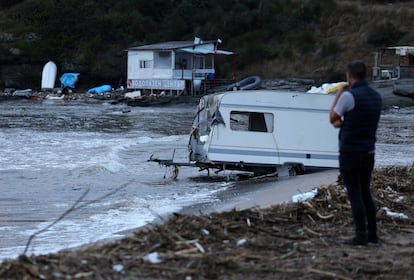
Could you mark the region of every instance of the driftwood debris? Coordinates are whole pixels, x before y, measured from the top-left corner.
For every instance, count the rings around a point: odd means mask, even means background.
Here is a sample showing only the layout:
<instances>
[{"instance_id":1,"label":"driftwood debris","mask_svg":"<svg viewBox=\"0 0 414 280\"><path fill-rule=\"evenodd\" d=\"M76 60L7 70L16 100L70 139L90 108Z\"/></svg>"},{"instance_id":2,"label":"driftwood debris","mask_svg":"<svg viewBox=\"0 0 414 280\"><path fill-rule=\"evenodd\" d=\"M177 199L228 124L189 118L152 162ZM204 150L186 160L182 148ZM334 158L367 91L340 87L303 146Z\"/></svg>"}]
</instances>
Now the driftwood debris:
<instances>
[{"instance_id":1,"label":"driftwood debris","mask_svg":"<svg viewBox=\"0 0 414 280\"><path fill-rule=\"evenodd\" d=\"M350 210L346 194L341 186L328 186L319 188L317 196L311 201L294 204L276 206L266 209L256 209L190 216L177 214L163 224L137 232L131 236L115 242L74 251L64 251L54 254L39 256L21 256L17 261L5 261L0 266L0 279L7 279L410 279L414 273L414 167L396 167L375 171L373 179L373 190L377 204L378 214L380 245L370 245L366 247L353 247L341 245L341 240L352 235L353 228ZM409 219L402 219L389 216L383 211L379 210L386 206L393 211L404 213ZM158 261L153 263L146 256L155 254Z\"/></svg>"}]
</instances>

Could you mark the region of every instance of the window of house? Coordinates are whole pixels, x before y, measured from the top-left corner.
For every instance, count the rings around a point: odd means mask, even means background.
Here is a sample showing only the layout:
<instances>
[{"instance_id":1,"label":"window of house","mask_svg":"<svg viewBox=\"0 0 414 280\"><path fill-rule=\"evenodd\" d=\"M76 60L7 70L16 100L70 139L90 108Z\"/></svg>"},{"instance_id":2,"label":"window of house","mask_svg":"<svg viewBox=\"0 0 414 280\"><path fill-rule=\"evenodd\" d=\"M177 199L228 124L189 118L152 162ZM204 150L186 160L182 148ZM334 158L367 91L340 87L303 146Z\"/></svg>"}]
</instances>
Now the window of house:
<instances>
[{"instance_id":1,"label":"window of house","mask_svg":"<svg viewBox=\"0 0 414 280\"><path fill-rule=\"evenodd\" d=\"M272 133L274 125L274 115L270 113L250 112L232 111L230 115L230 129L237 131L248 131L259 132Z\"/></svg>"},{"instance_id":2,"label":"window of house","mask_svg":"<svg viewBox=\"0 0 414 280\"><path fill-rule=\"evenodd\" d=\"M152 68L152 60L140 60L140 68Z\"/></svg>"},{"instance_id":3,"label":"window of house","mask_svg":"<svg viewBox=\"0 0 414 280\"><path fill-rule=\"evenodd\" d=\"M154 63L153 61L154 68L159 69L171 69L172 67L172 55L171 51L158 51L160 52L156 52L154 56Z\"/></svg>"}]
</instances>

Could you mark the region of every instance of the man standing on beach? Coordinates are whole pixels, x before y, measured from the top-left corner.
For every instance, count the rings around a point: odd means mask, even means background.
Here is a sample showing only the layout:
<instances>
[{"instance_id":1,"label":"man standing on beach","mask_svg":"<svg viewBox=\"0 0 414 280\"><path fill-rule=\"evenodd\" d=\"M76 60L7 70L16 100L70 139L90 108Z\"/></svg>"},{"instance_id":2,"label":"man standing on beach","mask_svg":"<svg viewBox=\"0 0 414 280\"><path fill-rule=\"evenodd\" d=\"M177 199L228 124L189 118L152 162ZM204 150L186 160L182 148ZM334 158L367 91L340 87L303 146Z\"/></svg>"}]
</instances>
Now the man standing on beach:
<instances>
[{"instance_id":1,"label":"man standing on beach","mask_svg":"<svg viewBox=\"0 0 414 280\"><path fill-rule=\"evenodd\" d=\"M351 245L367 245L368 242L374 243L378 243L376 218L376 207L371 195L370 187L371 175L374 165L376 133L380 116L382 103L381 96L374 90L370 88L366 80L367 69L365 64L360 61L354 61L349 64L347 68L347 78L348 84L339 89L330 111L330 121L333 126L340 129L339 136L339 147L340 157L339 162L340 170L348 195L351 205L353 218L355 226L355 236L344 243Z\"/></svg>"}]
</instances>

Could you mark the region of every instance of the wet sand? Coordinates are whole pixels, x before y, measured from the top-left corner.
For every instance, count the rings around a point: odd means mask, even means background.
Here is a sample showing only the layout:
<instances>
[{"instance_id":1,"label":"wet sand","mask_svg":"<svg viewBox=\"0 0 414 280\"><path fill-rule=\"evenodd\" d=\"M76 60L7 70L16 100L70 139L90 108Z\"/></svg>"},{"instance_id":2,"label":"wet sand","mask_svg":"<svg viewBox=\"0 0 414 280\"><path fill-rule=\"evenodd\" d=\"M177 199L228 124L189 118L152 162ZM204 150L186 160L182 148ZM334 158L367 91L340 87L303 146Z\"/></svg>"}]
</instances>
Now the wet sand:
<instances>
[{"instance_id":1,"label":"wet sand","mask_svg":"<svg viewBox=\"0 0 414 280\"><path fill-rule=\"evenodd\" d=\"M377 200L379 210L377 214L380 237L380 243L366 246L347 246L340 242L352 234L352 219L347 198L341 187L333 186L319 188L316 199L302 203L289 204L261 209L250 209L200 215L185 215L175 214L169 219L151 229L136 232L128 238L79 250L63 251L56 254L22 257L18 260L4 262L0 267L0 278L11 279L31 278L130 279L316 279L411 279L414 272L412 264L413 242L412 230L414 211L412 200L413 166L409 167L389 167L374 172L372 185L374 196ZM382 208L387 208L407 214L407 218L396 218L385 213ZM312 178L319 182L321 173L302 176L307 180ZM294 177L290 182L298 181L294 185L300 185L299 177Z\"/></svg>"},{"instance_id":2,"label":"wet sand","mask_svg":"<svg viewBox=\"0 0 414 280\"><path fill-rule=\"evenodd\" d=\"M252 208L266 208L275 205L290 203L294 195L305 193L310 191L320 186L335 184L339 173L339 169L310 169L305 174L295 176L271 177L259 179L253 179L235 182L231 187L218 194L218 199L213 202L195 204L184 208L180 213L185 214L203 214L217 212L223 212L233 210L242 210Z\"/></svg>"},{"instance_id":3,"label":"wet sand","mask_svg":"<svg viewBox=\"0 0 414 280\"><path fill-rule=\"evenodd\" d=\"M326 170L312 171L304 175L300 175L292 177L275 178L274 181L253 183L247 182L237 186L237 190L230 190L225 194L223 196L221 205L217 205L213 210L220 211L226 211L234 209L238 210L242 210L254 207L257 208L265 208L270 206L292 202L292 198L294 195L306 193L320 186L335 184L339 171L336 169Z\"/></svg>"},{"instance_id":4,"label":"wet sand","mask_svg":"<svg viewBox=\"0 0 414 280\"><path fill-rule=\"evenodd\" d=\"M292 196L309 192L318 187L332 185L336 184L339 172L339 169L310 169L305 174L296 176L270 177L259 179L254 179L237 182L231 187L218 194L218 199L214 202L196 203L190 206L185 207L178 213L185 215L194 215L225 212L235 210L239 211L249 209L262 209L277 205L287 204L292 202ZM78 248L86 248L91 245L102 244L132 235L140 230L153 228L153 226L165 223L173 214L165 216L159 216L159 218L144 226L137 228L117 232L118 238L105 239L88 245L81 246ZM230 185L235 182L229 182Z\"/></svg>"}]
</instances>

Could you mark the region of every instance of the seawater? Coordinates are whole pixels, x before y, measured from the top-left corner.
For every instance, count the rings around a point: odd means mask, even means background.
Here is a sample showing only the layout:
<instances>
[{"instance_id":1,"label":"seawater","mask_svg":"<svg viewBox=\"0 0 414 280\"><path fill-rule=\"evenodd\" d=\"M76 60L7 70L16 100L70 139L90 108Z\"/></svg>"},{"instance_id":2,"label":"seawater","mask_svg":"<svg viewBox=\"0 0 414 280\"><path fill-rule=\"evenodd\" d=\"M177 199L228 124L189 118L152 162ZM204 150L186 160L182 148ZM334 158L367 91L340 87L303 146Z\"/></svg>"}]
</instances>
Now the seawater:
<instances>
[{"instance_id":1,"label":"seawater","mask_svg":"<svg viewBox=\"0 0 414 280\"><path fill-rule=\"evenodd\" d=\"M376 156L376 167L380 167L396 165L412 165L414 162L414 107L408 107L410 108L392 109L383 112L381 116L380 122L377 135Z\"/></svg>"},{"instance_id":2,"label":"seawater","mask_svg":"<svg viewBox=\"0 0 414 280\"><path fill-rule=\"evenodd\" d=\"M29 247L28 254L40 254L54 252L105 239L123 236L124 231L143 226L165 215L196 204L220 202L220 194L235 184L214 180L200 180L200 175L196 169L182 168L178 180L172 180L169 170L147 161L152 154L163 159L174 156L177 161L187 161L188 135L196 109L194 105L180 105L158 108L148 108L130 107L99 102L65 101L49 101L37 102L23 100L0 102L0 260L16 257L23 252L30 236L51 224L85 195L76 208L55 225L34 238ZM414 108L398 110L390 110L383 113L378 135L377 156L377 167L392 165L410 165L414 158Z\"/></svg>"},{"instance_id":3,"label":"seawater","mask_svg":"<svg viewBox=\"0 0 414 280\"><path fill-rule=\"evenodd\" d=\"M111 105L99 102L47 102L15 101L0 103L0 259L17 257L24 249L30 235L46 227L72 206L88 190L87 196L78 204L85 206L73 211L53 227L33 239L28 254L35 254L52 252L103 239L121 236L123 231L145 225L164 215L195 203L211 202L217 199L215 194L223 189L222 183L192 181L190 177L198 174L195 170L183 170L179 180L172 180L169 170L147 161L152 154L164 158L172 158L174 150L176 160L186 160L188 136L196 106L188 105L160 108L129 108L123 105Z\"/></svg>"}]
</instances>

